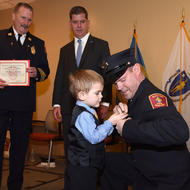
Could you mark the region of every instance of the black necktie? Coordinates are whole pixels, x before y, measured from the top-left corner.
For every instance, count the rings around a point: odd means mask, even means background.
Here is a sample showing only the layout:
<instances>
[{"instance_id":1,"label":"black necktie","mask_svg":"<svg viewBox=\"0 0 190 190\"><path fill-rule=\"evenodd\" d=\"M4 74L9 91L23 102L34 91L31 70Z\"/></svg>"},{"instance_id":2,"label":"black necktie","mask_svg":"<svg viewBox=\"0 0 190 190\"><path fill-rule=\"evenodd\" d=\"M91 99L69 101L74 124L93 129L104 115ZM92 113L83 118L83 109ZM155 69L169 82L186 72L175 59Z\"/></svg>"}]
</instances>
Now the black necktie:
<instances>
[{"instance_id":1,"label":"black necktie","mask_svg":"<svg viewBox=\"0 0 190 190\"><path fill-rule=\"evenodd\" d=\"M20 40L20 39L22 35L20 34L18 34L18 40L17 41L19 46L22 46L22 44Z\"/></svg>"}]
</instances>

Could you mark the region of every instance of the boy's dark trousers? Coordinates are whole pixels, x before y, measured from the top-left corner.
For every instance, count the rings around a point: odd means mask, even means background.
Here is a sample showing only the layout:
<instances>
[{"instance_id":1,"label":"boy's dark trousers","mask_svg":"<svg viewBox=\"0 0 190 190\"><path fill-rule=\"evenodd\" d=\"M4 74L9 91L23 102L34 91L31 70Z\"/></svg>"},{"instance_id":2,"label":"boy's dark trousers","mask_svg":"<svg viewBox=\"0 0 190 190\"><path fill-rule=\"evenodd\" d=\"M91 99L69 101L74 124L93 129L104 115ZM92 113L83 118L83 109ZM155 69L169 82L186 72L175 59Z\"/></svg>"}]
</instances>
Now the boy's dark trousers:
<instances>
[{"instance_id":1,"label":"boy's dark trousers","mask_svg":"<svg viewBox=\"0 0 190 190\"><path fill-rule=\"evenodd\" d=\"M96 190L97 180L98 169L96 168L88 167L74 166L70 164L68 164L65 173L65 177L64 190Z\"/></svg>"}]
</instances>

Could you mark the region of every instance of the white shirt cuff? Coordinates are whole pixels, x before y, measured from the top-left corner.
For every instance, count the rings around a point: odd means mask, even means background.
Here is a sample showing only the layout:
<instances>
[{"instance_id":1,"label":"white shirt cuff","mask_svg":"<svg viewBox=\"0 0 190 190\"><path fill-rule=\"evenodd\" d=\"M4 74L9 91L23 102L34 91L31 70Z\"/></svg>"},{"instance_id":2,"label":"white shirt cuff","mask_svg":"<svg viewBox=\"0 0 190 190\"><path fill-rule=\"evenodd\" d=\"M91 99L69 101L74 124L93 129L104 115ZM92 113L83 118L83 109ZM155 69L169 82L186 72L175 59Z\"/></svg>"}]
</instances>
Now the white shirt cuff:
<instances>
[{"instance_id":1,"label":"white shirt cuff","mask_svg":"<svg viewBox=\"0 0 190 190\"><path fill-rule=\"evenodd\" d=\"M109 107L110 103L105 102L101 102L101 106L102 105Z\"/></svg>"},{"instance_id":2,"label":"white shirt cuff","mask_svg":"<svg viewBox=\"0 0 190 190\"><path fill-rule=\"evenodd\" d=\"M53 107L62 107L58 104L54 104Z\"/></svg>"}]
</instances>

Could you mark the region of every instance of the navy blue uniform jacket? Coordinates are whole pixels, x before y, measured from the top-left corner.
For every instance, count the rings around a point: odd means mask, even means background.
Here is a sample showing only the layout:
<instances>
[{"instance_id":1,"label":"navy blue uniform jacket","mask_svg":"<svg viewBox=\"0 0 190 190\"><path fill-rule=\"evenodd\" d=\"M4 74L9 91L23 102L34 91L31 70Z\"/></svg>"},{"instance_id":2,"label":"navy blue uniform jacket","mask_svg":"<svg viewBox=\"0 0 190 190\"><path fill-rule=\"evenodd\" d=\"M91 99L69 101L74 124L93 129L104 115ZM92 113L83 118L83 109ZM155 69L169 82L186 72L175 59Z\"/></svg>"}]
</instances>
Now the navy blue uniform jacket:
<instances>
[{"instance_id":1,"label":"navy blue uniform jacket","mask_svg":"<svg viewBox=\"0 0 190 190\"><path fill-rule=\"evenodd\" d=\"M122 135L127 142L131 144L132 152L133 157L135 165L138 169L147 179L153 180L160 180L164 179L169 182L169 177L167 180L167 176L182 173L184 174L184 178L189 178L189 175L185 172L190 173L190 155L187 149L185 144L189 137L189 131L188 127L186 123L182 117L177 111L171 99L166 94L156 87L146 78L140 85L134 97L129 101L128 107L129 115L133 118L125 123L123 128ZM182 178L177 180L183 180ZM177 186L178 181L176 181Z\"/></svg>"},{"instance_id":2,"label":"navy blue uniform jacket","mask_svg":"<svg viewBox=\"0 0 190 190\"><path fill-rule=\"evenodd\" d=\"M0 60L30 60L30 67L37 67L37 79L30 78L30 86L25 87L19 86L14 87L10 86L5 87L3 90L0 90L0 109L3 110L13 110L11 111L20 110L35 110L36 106L36 82L44 80L48 77L50 71L48 66L47 55L45 51L44 42L40 39L34 36L28 32L22 48L18 46L12 27L10 29L2 30L0 32Z\"/></svg>"}]
</instances>

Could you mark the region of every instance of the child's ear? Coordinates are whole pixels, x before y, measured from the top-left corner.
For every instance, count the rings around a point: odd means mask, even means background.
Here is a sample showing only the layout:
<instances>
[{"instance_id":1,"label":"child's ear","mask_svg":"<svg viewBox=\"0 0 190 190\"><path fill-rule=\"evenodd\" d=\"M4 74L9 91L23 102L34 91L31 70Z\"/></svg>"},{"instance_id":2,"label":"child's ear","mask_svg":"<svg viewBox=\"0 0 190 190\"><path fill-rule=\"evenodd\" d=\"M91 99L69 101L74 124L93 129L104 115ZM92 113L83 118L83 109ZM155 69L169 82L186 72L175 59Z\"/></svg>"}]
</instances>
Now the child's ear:
<instances>
[{"instance_id":1,"label":"child's ear","mask_svg":"<svg viewBox=\"0 0 190 190\"><path fill-rule=\"evenodd\" d=\"M79 100L84 101L86 98L86 92L82 91L81 90L78 94L78 98Z\"/></svg>"}]
</instances>

